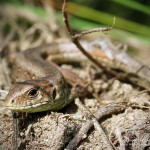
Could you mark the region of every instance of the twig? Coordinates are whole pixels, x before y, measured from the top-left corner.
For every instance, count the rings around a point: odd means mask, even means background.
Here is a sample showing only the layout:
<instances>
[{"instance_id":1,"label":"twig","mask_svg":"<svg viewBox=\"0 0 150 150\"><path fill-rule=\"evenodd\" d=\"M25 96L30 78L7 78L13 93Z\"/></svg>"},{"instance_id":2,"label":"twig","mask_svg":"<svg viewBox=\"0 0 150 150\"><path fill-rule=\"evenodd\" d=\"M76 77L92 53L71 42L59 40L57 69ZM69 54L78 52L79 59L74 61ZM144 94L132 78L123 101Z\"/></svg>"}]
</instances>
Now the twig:
<instances>
[{"instance_id":1,"label":"twig","mask_svg":"<svg viewBox=\"0 0 150 150\"><path fill-rule=\"evenodd\" d=\"M74 39L78 39L83 36L87 34L89 34L95 32L99 32L110 31L113 27L115 23L115 17L113 23L111 27L100 27L88 30L84 31L81 32L74 35L73 37Z\"/></svg>"},{"instance_id":2,"label":"twig","mask_svg":"<svg viewBox=\"0 0 150 150\"><path fill-rule=\"evenodd\" d=\"M12 29L9 33L7 37L5 38L1 44L0 48L0 52L2 52L7 45L9 44L13 37L15 33L15 30Z\"/></svg>"},{"instance_id":3,"label":"twig","mask_svg":"<svg viewBox=\"0 0 150 150\"><path fill-rule=\"evenodd\" d=\"M97 120L99 120L107 116L111 116L113 114L119 113L125 110L127 105L125 102L121 102L119 103L115 103L109 104L103 107L97 111L94 115ZM68 145L67 144L66 149L72 150L76 148L81 140L83 140L88 131L93 127L93 123L92 120L87 120L82 126L79 131L72 140L73 141L70 141Z\"/></svg>"},{"instance_id":4,"label":"twig","mask_svg":"<svg viewBox=\"0 0 150 150\"><path fill-rule=\"evenodd\" d=\"M86 34L87 34L100 31L109 31L111 30L115 22L115 18L112 26L112 27L107 27L94 29L87 31L82 32L79 34L73 34L73 33L70 26L68 19L67 8L67 4L68 0L64 0L63 6L62 9L63 19L66 26L66 28L70 36L72 41L81 52L95 64L100 68L104 70L105 72L110 74L114 76L116 76L116 74L115 73L104 66L91 55L87 52L86 51L79 42L78 39L80 37Z\"/></svg>"},{"instance_id":5,"label":"twig","mask_svg":"<svg viewBox=\"0 0 150 150\"><path fill-rule=\"evenodd\" d=\"M75 100L75 104L79 107L79 109L83 110L83 114L85 114L86 115L87 113L87 117L85 118L91 119L94 125L95 129L99 132L104 144L103 146L105 146L105 149L112 150L113 150L113 148L109 141L109 140L106 135L99 123L97 119L95 117L90 111L90 110L83 105L79 99L80 98L76 98Z\"/></svg>"},{"instance_id":6,"label":"twig","mask_svg":"<svg viewBox=\"0 0 150 150\"><path fill-rule=\"evenodd\" d=\"M18 139L17 141L18 137L18 114L16 112L12 112L13 118L13 150L18 150Z\"/></svg>"},{"instance_id":7,"label":"twig","mask_svg":"<svg viewBox=\"0 0 150 150\"><path fill-rule=\"evenodd\" d=\"M87 93L91 94L98 102L101 102L101 100L98 95L97 93L92 91L89 85L89 83L84 82L82 79L75 74L68 70L60 67L55 64L51 62L51 64L57 68L63 75L69 84L72 86L78 85L81 86L82 90L84 91L84 95Z\"/></svg>"},{"instance_id":8,"label":"twig","mask_svg":"<svg viewBox=\"0 0 150 150\"><path fill-rule=\"evenodd\" d=\"M9 92L5 90L1 90L0 88L0 93L5 94L7 95L8 93Z\"/></svg>"},{"instance_id":9,"label":"twig","mask_svg":"<svg viewBox=\"0 0 150 150\"><path fill-rule=\"evenodd\" d=\"M0 88L0 100L4 100L5 98L8 93L9 92L5 90L1 90Z\"/></svg>"}]
</instances>

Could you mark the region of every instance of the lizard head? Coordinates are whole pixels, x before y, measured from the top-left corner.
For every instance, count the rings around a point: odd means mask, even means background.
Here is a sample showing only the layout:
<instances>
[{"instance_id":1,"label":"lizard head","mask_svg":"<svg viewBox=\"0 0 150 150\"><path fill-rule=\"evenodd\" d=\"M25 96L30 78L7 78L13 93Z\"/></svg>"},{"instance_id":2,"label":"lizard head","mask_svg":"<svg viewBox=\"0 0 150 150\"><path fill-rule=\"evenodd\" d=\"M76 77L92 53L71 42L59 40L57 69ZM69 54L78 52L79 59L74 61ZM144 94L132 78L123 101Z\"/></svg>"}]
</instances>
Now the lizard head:
<instances>
[{"instance_id":1,"label":"lizard head","mask_svg":"<svg viewBox=\"0 0 150 150\"><path fill-rule=\"evenodd\" d=\"M65 80L60 80L56 82L48 81L45 79L41 79L39 80L34 80L21 82L14 85L13 85L5 99L5 106L9 109L16 112L28 112L30 113L35 112L39 112L49 110L56 110L60 109L65 106L68 100L69 95L69 91L67 86L64 81Z\"/></svg>"}]
</instances>

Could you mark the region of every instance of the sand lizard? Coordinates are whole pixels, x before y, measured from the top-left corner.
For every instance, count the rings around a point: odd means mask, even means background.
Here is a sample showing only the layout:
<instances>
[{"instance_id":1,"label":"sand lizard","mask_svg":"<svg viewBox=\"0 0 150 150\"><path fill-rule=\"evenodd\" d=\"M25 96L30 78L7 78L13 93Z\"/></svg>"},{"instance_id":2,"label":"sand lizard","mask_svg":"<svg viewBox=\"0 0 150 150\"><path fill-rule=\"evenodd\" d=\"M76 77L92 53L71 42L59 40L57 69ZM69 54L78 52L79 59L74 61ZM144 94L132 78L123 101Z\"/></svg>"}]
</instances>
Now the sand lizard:
<instances>
[{"instance_id":1,"label":"sand lizard","mask_svg":"<svg viewBox=\"0 0 150 150\"><path fill-rule=\"evenodd\" d=\"M58 110L62 108L72 101L74 99L74 95L72 95L71 91L68 87L67 83L61 72L55 67L50 63L49 63L42 59L47 51L51 53L57 53L58 50L59 52L60 47L58 43L53 43L55 44L48 44L44 46L27 50L26 50L15 55L11 61L11 64L13 61L12 70L12 78L16 80L16 84L13 85L10 89L8 94L5 99L5 106L9 109L15 112L30 112L30 113L43 111L50 110Z\"/></svg>"}]
</instances>

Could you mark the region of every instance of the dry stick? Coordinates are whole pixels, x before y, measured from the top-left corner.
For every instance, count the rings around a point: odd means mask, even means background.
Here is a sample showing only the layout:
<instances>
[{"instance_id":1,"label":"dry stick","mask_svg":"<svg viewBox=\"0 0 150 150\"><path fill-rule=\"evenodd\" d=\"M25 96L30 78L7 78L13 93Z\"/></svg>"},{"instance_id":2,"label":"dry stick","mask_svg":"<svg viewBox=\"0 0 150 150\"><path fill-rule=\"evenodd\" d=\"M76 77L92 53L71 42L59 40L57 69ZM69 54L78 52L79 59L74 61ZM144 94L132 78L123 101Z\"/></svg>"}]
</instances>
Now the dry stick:
<instances>
[{"instance_id":1,"label":"dry stick","mask_svg":"<svg viewBox=\"0 0 150 150\"><path fill-rule=\"evenodd\" d=\"M85 91L86 92L90 93L94 98L100 102L101 102L101 100L96 92L92 93L94 92L89 88L88 89L89 85L89 84L86 83L75 74L66 69L64 69L60 67L53 63L50 63L53 65L61 72L70 85L72 85L72 87L75 85L80 85Z\"/></svg>"},{"instance_id":2,"label":"dry stick","mask_svg":"<svg viewBox=\"0 0 150 150\"><path fill-rule=\"evenodd\" d=\"M95 128L99 133L101 137L103 144L103 149L105 146L105 149L109 150L113 150L113 148L110 142L109 141L109 140L106 135L99 123L97 119L95 117L90 111L89 109L85 107L79 99L80 98L76 98L75 100L75 104L79 107L79 109L83 110L83 114L87 117L85 118L91 119L93 123Z\"/></svg>"},{"instance_id":3,"label":"dry stick","mask_svg":"<svg viewBox=\"0 0 150 150\"><path fill-rule=\"evenodd\" d=\"M118 102L120 103L112 103L105 106L98 110L94 115L97 120L99 120L105 117L110 116L113 114L119 113L124 111L126 109L127 103L123 102ZM82 126L79 131L75 136L69 143L66 147L66 149L71 150L75 149L78 145L81 140L83 140L88 131L93 127L93 123L92 120L87 120Z\"/></svg>"},{"instance_id":4,"label":"dry stick","mask_svg":"<svg viewBox=\"0 0 150 150\"><path fill-rule=\"evenodd\" d=\"M14 29L13 31L12 29L9 33L9 34L5 39L1 45L0 47L0 51L1 53L4 49L9 43L12 39L15 33Z\"/></svg>"},{"instance_id":5,"label":"dry stick","mask_svg":"<svg viewBox=\"0 0 150 150\"><path fill-rule=\"evenodd\" d=\"M8 93L8 91L0 89L0 93L7 95Z\"/></svg>"},{"instance_id":6,"label":"dry stick","mask_svg":"<svg viewBox=\"0 0 150 150\"><path fill-rule=\"evenodd\" d=\"M91 32L104 31L109 31L113 28L112 27L95 29L87 31L85 31L79 34L73 35L72 31L70 27L70 25L68 21L67 8L67 0L64 0L62 11L64 19L65 24L68 32L71 38L71 39L73 42L82 53L94 63L99 67L105 71L105 72L110 73L113 75L115 75L114 73L106 68L93 57L88 53L86 51L79 42L78 39L80 37L86 34L93 33ZM108 149L113 149L111 145L110 146L110 142L108 145L108 142L107 142L107 146L110 148ZM103 137L106 137L105 133L103 132L105 136ZM104 139L106 140L104 141L109 141L108 140ZM100 130L102 130L101 128Z\"/></svg>"},{"instance_id":7,"label":"dry stick","mask_svg":"<svg viewBox=\"0 0 150 150\"><path fill-rule=\"evenodd\" d=\"M5 90L1 90L0 88L0 101L4 101L6 96L8 93L9 92Z\"/></svg>"},{"instance_id":8,"label":"dry stick","mask_svg":"<svg viewBox=\"0 0 150 150\"><path fill-rule=\"evenodd\" d=\"M85 31L83 31L79 33L77 33L74 35L73 36L74 39L78 39L83 36L87 34L89 34L95 32L99 32L110 31L113 27L115 23L115 19L114 17L113 25L110 27L101 27L92 29Z\"/></svg>"},{"instance_id":9,"label":"dry stick","mask_svg":"<svg viewBox=\"0 0 150 150\"><path fill-rule=\"evenodd\" d=\"M116 76L116 74L115 73L104 66L99 62L91 55L87 52L86 51L79 42L78 39L80 37L86 34L93 33L93 32L106 31L110 31L113 27L113 26L115 22L115 18L112 26L112 27L110 27L98 28L86 31L84 31L79 34L73 34L73 33L70 26L68 19L67 8L67 4L68 0L64 0L63 6L62 9L63 19L66 26L66 28L70 36L72 41L81 52L95 64L100 68L104 70L105 72L110 74L114 76Z\"/></svg>"},{"instance_id":10,"label":"dry stick","mask_svg":"<svg viewBox=\"0 0 150 150\"><path fill-rule=\"evenodd\" d=\"M12 138L13 144L13 150L18 150L18 114L16 112L12 112L13 118L13 140Z\"/></svg>"}]
</instances>

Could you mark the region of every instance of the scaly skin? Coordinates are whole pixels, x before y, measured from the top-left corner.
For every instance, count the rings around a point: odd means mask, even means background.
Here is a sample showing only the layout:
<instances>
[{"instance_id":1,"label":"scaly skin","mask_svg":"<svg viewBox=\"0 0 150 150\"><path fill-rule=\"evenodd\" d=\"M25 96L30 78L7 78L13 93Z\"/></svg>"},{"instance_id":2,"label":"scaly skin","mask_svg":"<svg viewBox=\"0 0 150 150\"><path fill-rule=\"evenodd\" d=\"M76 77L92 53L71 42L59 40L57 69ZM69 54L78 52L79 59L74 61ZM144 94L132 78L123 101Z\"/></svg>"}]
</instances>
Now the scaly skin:
<instances>
[{"instance_id":1,"label":"scaly skin","mask_svg":"<svg viewBox=\"0 0 150 150\"><path fill-rule=\"evenodd\" d=\"M12 78L16 80L16 82L20 82L12 86L8 94L5 99L5 104L7 108L13 111L18 112L39 112L49 110L58 110L60 109L69 103L73 98L65 80L63 76L60 71L51 64L43 60L41 56L47 52L48 51L52 53L56 52L60 49L59 48L58 44L54 44L50 45L50 44L45 46L27 50L23 52L17 54L11 61L13 65Z\"/></svg>"}]
</instances>

